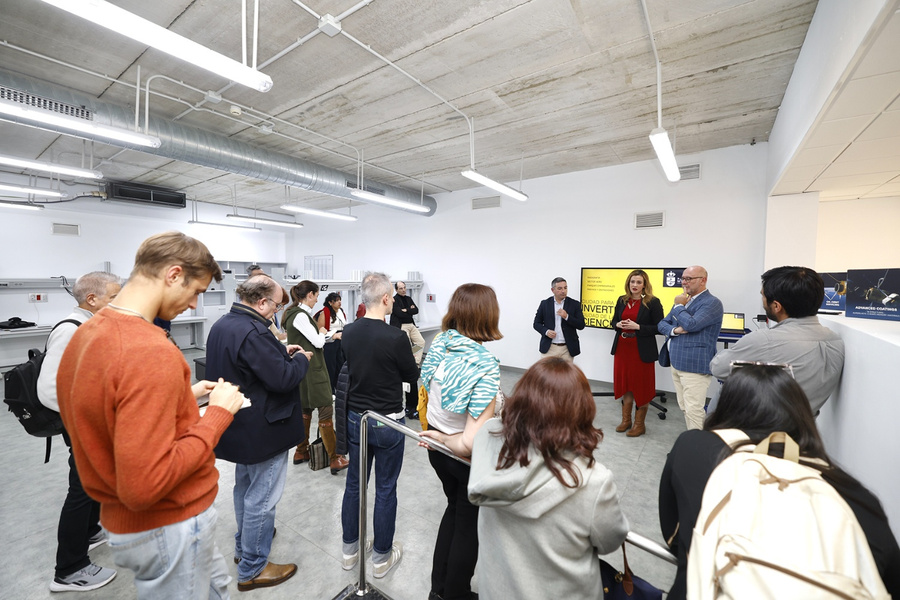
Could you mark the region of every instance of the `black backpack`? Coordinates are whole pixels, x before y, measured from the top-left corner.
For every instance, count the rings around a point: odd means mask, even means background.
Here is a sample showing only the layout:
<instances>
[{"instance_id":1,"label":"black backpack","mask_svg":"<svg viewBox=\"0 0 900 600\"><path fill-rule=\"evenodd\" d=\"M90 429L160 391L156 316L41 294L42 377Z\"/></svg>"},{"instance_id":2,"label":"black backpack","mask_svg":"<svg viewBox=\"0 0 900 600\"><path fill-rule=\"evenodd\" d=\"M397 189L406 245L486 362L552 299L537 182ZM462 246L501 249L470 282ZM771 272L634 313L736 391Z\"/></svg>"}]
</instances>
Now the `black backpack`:
<instances>
[{"instance_id":1,"label":"black backpack","mask_svg":"<svg viewBox=\"0 0 900 600\"><path fill-rule=\"evenodd\" d=\"M29 434L47 439L45 458L45 463L49 462L52 436L62 433L64 428L59 413L45 406L40 402L37 391L38 379L47 350L46 344L45 350L33 349L28 350L29 360L4 373L5 395L4 401L9 407L9 411L13 413ZM80 322L73 319L65 319L54 326L50 333L63 323L72 323L80 327Z\"/></svg>"}]
</instances>

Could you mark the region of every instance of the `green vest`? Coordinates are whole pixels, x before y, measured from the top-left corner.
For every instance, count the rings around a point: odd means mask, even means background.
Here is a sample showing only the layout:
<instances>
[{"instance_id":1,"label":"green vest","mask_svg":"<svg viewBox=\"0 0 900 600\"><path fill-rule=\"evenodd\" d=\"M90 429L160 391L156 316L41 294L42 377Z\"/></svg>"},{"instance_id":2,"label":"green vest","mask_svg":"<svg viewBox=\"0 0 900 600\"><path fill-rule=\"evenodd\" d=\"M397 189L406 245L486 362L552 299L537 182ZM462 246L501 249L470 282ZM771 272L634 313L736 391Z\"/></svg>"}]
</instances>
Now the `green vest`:
<instances>
[{"instance_id":1,"label":"green vest","mask_svg":"<svg viewBox=\"0 0 900 600\"><path fill-rule=\"evenodd\" d=\"M295 318L307 318L317 332L318 326L309 313L296 306L285 311L283 318L283 325L287 335L288 343L300 345L305 351L312 352L312 358L306 375L300 383L300 392L303 410L308 410L332 405L332 392L330 378L325 361L323 349L314 347L310 341L298 330L292 325Z\"/></svg>"}]
</instances>

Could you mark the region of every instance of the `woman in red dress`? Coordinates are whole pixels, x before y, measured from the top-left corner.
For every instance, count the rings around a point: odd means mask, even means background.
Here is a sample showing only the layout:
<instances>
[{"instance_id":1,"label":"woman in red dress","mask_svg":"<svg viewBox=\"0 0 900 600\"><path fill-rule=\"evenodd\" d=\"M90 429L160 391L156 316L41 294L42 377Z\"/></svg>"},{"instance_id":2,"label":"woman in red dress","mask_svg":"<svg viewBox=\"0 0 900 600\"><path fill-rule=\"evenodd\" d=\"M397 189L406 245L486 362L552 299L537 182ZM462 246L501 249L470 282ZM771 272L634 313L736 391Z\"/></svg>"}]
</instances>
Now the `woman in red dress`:
<instances>
[{"instance_id":1,"label":"woman in red dress","mask_svg":"<svg viewBox=\"0 0 900 600\"><path fill-rule=\"evenodd\" d=\"M626 279L625 286L626 293L618 299L612 322L616 332L611 351L614 356L614 395L622 400L623 411L622 421L616 428L617 433L627 431L627 437L636 437L645 433L645 419L649 403L655 395L655 363L658 358L658 349L655 337L657 333L657 323L664 317L661 302L652 293L652 287L645 271L637 269L631 272ZM632 428L632 407L636 408Z\"/></svg>"}]
</instances>

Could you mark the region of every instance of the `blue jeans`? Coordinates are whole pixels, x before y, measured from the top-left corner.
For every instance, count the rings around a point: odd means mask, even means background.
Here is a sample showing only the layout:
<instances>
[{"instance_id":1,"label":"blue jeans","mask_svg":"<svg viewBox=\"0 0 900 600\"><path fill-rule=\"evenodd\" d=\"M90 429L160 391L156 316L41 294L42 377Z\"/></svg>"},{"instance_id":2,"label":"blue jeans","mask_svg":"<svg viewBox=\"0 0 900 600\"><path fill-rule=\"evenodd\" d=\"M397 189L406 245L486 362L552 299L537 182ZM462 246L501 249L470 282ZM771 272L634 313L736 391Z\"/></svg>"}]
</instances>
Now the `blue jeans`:
<instances>
[{"instance_id":1,"label":"blue jeans","mask_svg":"<svg viewBox=\"0 0 900 600\"><path fill-rule=\"evenodd\" d=\"M237 570L239 583L254 579L266 566L271 548L274 531L275 508L283 493L287 472L288 454L286 450L274 457L256 464L235 464L235 483L233 493L237 529L234 556L240 559Z\"/></svg>"},{"instance_id":2,"label":"blue jeans","mask_svg":"<svg viewBox=\"0 0 900 600\"><path fill-rule=\"evenodd\" d=\"M373 522L374 534L374 563L384 562L380 558L389 556L392 549L397 508L397 483L403 460L405 435L378 422L370 417L367 421L368 448L367 481L371 474L373 459L375 463L375 501ZM349 555L348 548L359 544L359 492L360 430L361 414L348 410L348 426L347 435L349 450L349 465L341 512L343 533L344 553ZM398 421L404 423L404 418Z\"/></svg>"},{"instance_id":3,"label":"blue jeans","mask_svg":"<svg viewBox=\"0 0 900 600\"><path fill-rule=\"evenodd\" d=\"M181 522L142 532L126 534L108 532L109 544L116 566L134 571L134 580L139 599L146 600L163 598L177 600L217 600L230 598L227 586L231 580L225 560L215 543L216 512L213 506L198 515Z\"/></svg>"}]
</instances>

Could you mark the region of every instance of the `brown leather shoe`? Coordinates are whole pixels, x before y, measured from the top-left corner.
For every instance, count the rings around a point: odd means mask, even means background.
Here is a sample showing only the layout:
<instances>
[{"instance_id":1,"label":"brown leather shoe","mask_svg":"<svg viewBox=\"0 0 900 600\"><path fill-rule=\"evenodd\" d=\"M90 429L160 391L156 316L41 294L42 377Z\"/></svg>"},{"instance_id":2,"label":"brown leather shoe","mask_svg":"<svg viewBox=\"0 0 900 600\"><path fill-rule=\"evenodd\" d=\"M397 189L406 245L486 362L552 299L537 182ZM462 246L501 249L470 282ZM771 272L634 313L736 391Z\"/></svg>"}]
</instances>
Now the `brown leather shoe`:
<instances>
[{"instance_id":1,"label":"brown leather shoe","mask_svg":"<svg viewBox=\"0 0 900 600\"><path fill-rule=\"evenodd\" d=\"M335 475L349 466L349 460L343 456L339 455L332 459L330 465L331 474Z\"/></svg>"},{"instance_id":2,"label":"brown leather shoe","mask_svg":"<svg viewBox=\"0 0 900 600\"><path fill-rule=\"evenodd\" d=\"M308 451L303 453L296 449L293 458L293 464L295 465L304 463L310 461L310 456Z\"/></svg>"},{"instance_id":3,"label":"brown leather shoe","mask_svg":"<svg viewBox=\"0 0 900 600\"><path fill-rule=\"evenodd\" d=\"M268 562L264 568L257 577L248 581L238 583L238 591L248 591L263 587L269 587L277 585L291 578L297 571L297 564L279 564Z\"/></svg>"}]
</instances>

